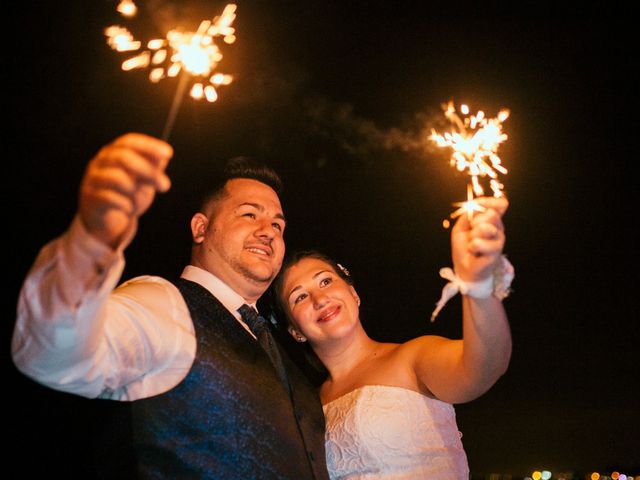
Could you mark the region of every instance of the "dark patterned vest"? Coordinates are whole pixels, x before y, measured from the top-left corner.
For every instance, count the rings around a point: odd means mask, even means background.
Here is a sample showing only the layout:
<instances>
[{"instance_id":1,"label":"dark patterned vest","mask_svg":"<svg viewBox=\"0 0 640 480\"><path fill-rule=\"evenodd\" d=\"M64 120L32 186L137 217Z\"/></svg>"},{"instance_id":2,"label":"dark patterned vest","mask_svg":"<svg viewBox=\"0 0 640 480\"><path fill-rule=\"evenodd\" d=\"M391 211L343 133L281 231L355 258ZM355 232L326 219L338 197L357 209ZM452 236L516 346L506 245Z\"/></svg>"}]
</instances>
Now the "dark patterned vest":
<instances>
[{"instance_id":1,"label":"dark patterned vest","mask_svg":"<svg viewBox=\"0 0 640 480\"><path fill-rule=\"evenodd\" d=\"M196 357L188 375L180 384L164 394L133 402L133 416L134 434L140 474L142 478L205 479L328 479L325 463L324 438L324 417L316 391L283 352L283 356L293 390L291 398L280 381L267 355L251 336L212 294L196 283L181 278L176 284L186 301L194 324L197 342Z\"/></svg>"}]
</instances>

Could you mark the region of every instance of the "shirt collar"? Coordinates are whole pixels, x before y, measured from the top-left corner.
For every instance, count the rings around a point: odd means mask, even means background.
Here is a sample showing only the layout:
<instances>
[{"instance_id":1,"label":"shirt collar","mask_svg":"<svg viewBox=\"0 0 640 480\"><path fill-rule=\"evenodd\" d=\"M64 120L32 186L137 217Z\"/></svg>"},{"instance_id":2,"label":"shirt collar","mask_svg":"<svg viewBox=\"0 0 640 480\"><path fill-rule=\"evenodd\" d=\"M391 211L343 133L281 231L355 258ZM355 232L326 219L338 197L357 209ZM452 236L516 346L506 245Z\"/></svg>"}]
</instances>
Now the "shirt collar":
<instances>
[{"instance_id":1,"label":"shirt collar","mask_svg":"<svg viewBox=\"0 0 640 480\"><path fill-rule=\"evenodd\" d=\"M249 303L244 298L216 276L209 272L201 268L191 265L187 265L183 271L181 277L188 280L196 282L205 288L216 297L229 312L237 319L242 321L241 316L237 309L246 303L257 310L255 303Z\"/></svg>"}]
</instances>

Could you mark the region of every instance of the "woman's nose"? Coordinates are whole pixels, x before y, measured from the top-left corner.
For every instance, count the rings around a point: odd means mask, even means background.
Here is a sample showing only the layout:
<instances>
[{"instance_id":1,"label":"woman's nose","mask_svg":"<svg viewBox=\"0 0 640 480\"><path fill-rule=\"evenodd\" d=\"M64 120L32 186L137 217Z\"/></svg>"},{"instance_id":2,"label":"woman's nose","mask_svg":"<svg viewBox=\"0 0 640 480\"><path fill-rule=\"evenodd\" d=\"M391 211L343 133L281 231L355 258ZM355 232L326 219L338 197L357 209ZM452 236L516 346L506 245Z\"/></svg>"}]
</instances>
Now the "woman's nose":
<instances>
[{"instance_id":1,"label":"woman's nose","mask_svg":"<svg viewBox=\"0 0 640 480\"><path fill-rule=\"evenodd\" d=\"M326 294L322 291L317 291L319 292L315 292L312 294L313 304L315 309L319 309L323 307L327 304L328 300L328 298Z\"/></svg>"}]
</instances>

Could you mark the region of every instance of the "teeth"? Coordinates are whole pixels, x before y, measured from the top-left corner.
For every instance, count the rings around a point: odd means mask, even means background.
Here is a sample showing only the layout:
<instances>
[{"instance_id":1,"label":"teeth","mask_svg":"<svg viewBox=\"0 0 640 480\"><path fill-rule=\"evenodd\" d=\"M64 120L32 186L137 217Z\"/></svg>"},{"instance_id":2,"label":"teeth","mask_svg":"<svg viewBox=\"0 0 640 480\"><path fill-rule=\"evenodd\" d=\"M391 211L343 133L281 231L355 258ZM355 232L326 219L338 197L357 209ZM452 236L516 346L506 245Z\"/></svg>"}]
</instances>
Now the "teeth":
<instances>
[{"instance_id":1,"label":"teeth","mask_svg":"<svg viewBox=\"0 0 640 480\"><path fill-rule=\"evenodd\" d=\"M320 318L321 321L324 320L334 314L337 310L338 309L333 309L329 311L328 311L323 315Z\"/></svg>"},{"instance_id":2,"label":"teeth","mask_svg":"<svg viewBox=\"0 0 640 480\"><path fill-rule=\"evenodd\" d=\"M247 250L251 251L251 252L263 255L268 255L268 253L264 250L256 248L248 248Z\"/></svg>"}]
</instances>

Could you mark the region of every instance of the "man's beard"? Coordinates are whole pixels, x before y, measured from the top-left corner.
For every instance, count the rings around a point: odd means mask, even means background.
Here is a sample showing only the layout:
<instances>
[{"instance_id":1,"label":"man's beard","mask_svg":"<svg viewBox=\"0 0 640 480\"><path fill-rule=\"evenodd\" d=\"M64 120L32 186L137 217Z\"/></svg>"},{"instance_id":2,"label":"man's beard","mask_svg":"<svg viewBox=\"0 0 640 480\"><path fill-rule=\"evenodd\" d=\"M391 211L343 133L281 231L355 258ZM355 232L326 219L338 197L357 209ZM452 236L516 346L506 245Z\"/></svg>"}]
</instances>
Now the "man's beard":
<instances>
[{"instance_id":1,"label":"man's beard","mask_svg":"<svg viewBox=\"0 0 640 480\"><path fill-rule=\"evenodd\" d=\"M241 262L237 261L232 261L230 264L235 271L240 274L246 279L250 281L255 284L259 285L270 284L276 276L278 269L272 269L270 274L266 275L261 275L257 273L247 266Z\"/></svg>"}]
</instances>

